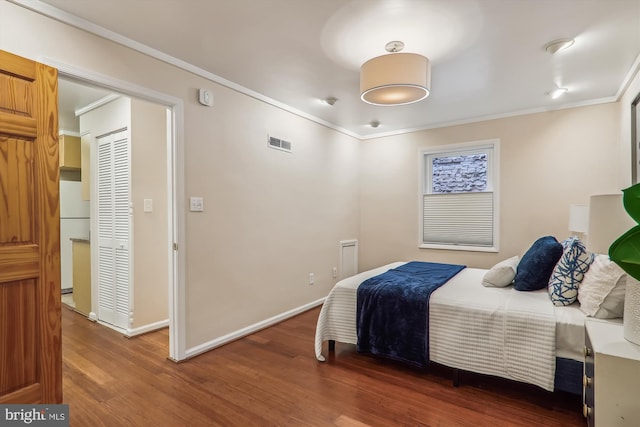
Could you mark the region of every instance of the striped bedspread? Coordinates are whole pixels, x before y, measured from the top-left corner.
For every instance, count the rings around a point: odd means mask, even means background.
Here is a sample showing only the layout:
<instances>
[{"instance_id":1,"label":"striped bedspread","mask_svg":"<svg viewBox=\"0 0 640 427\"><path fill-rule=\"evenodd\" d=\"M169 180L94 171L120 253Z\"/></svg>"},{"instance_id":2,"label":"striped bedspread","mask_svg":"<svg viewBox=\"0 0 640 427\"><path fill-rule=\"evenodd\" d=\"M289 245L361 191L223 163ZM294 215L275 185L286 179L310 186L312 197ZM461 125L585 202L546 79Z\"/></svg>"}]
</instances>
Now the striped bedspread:
<instances>
[{"instance_id":1,"label":"striped bedspread","mask_svg":"<svg viewBox=\"0 0 640 427\"><path fill-rule=\"evenodd\" d=\"M328 340L332 340L344 343L357 344L356 320L357 302L357 288L363 281L406 263L404 262L397 262L385 266L363 272L351 277L339 281L330 292L325 301L322 307L317 324L315 340L315 350L316 358L320 361L326 360L322 354L322 343Z\"/></svg>"},{"instance_id":2,"label":"striped bedspread","mask_svg":"<svg viewBox=\"0 0 640 427\"><path fill-rule=\"evenodd\" d=\"M539 386L549 391L553 390L555 370L555 313L546 290L531 292L519 292L511 288L486 288L480 284L486 270L466 268L431 294L429 313L429 342L430 360L454 368L511 379ZM367 279L403 264L399 262L367 271L337 283L327 297L318 318L315 340L315 355L318 360L325 361L321 348L325 340L357 344L356 325L357 289L360 283Z\"/></svg>"},{"instance_id":3,"label":"striped bedspread","mask_svg":"<svg viewBox=\"0 0 640 427\"><path fill-rule=\"evenodd\" d=\"M550 391L554 389L556 346L556 327L555 312L546 289L532 292L521 292L511 288L485 288L480 283L486 270L467 268L432 295L430 302L430 360L451 367L478 373L497 376L536 385Z\"/></svg>"}]
</instances>

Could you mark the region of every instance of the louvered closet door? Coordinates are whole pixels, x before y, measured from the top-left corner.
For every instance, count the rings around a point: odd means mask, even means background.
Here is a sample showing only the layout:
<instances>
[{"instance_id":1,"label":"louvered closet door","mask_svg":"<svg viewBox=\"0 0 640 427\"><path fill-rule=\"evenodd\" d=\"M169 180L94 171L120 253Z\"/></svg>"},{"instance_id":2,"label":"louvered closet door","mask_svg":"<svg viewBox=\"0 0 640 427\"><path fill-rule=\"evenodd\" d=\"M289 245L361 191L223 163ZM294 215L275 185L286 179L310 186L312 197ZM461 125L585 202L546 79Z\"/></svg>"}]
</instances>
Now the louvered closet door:
<instances>
[{"instance_id":1,"label":"louvered closet door","mask_svg":"<svg viewBox=\"0 0 640 427\"><path fill-rule=\"evenodd\" d=\"M98 156L97 193L98 215L98 285L99 289L98 302L98 319L124 329L128 328L128 323L130 308L130 277L129 244L131 212L130 207L130 156L128 130L125 129L97 138Z\"/></svg>"}]
</instances>

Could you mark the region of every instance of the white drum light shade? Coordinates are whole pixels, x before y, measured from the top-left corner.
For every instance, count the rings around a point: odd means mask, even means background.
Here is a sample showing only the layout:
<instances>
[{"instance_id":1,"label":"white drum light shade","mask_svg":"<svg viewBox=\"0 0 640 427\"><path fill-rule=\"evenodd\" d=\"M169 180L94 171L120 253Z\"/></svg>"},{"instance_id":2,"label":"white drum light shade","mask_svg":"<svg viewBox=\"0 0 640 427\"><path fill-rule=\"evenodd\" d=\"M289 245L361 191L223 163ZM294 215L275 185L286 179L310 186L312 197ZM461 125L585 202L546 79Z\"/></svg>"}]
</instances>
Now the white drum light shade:
<instances>
[{"instance_id":1,"label":"white drum light shade","mask_svg":"<svg viewBox=\"0 0 640 427\"><path fill-rule=\"evenodd\" d=\"M376 57L364 63L361 68L360 79L361 100L374 105L402 105L417 102L427 97L430 92L430 83L431 65L429 59L418 54L408 53L393 53Z\"/></svg>"}]
</instances>

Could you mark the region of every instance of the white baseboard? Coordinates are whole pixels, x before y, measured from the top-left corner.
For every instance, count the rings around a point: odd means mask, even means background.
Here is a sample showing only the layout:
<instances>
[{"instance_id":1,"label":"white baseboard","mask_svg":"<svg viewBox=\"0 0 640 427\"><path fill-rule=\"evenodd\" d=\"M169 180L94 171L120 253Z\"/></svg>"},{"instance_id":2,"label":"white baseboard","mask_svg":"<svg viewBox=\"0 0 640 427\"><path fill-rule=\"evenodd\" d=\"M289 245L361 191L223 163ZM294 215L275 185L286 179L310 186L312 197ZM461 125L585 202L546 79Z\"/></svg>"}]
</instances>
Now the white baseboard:
<instances>
[{"instance_id":1,"label":"white baseboard","mask_svg":"<svg viewBox=\"0 0 640 427\"><path fill-rule=\"evenodd\" d=\"M169 319L164 320L145 325L135 328L131 329L127 329L126 334L128 337L132 337L143 334L160 329L164 328L169 327Z\"/></svg>"},{"instance_id":2,"label":"white baseboard","mask_svg":"<svg viewBox=\"0 0 640 427\"><path fill-rule=\"evenodd\" d=\"M169 319L145 325L135 328L131 329L129 328L125 329L100 320L93 320L102 325L112 329L122 334L127 338L131 338L135 336L150 332L167 327L169 327Z\"/></svg>"},{"instance_id":3,"label":"white baseboard","mask_svg":"<svg viewBox=\"0 0 640 427\"><path fill-rule=\"evenodd\" d=\"M318 306L324 303L325 297L320 299L296 308L262 321L210 341L188 349L186 351L185 358L187 359L211 350L238 339L256 332L263 329L274 325L302 313Z\"/></svg>"}]
</instances>

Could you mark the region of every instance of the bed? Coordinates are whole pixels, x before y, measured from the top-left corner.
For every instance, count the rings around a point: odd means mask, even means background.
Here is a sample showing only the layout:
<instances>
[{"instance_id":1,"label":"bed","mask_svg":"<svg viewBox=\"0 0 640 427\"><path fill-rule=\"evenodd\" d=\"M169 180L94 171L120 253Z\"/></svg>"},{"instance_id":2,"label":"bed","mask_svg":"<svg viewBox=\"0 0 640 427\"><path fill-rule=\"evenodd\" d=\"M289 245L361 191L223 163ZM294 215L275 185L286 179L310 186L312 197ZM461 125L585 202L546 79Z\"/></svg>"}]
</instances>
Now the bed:
<instances>
[{"instance_id":1,"label":"bed","mask_svg":"<svg viewBox=\"0 0 640 427\"><path fill-rule=\"evenodd\" d=\"M528 292L517 291L511 287L498 288L481 286L482 279L487 270L474 268L464 268L430 295L428 313L428 360L455 369L497 376L535 385L549 391L560 390L576 394L581 394L582 367L584 340L584 313L575 305L557 307L550 301L547 289ZM396 262L358 274L337 283L327 297L318 318L315 340L315 355L320 362L325 360L322 350L324 341L358 344L356 325L358 287L366 280L401 266L406 262Z\"/></svg>"}]
</instances>

